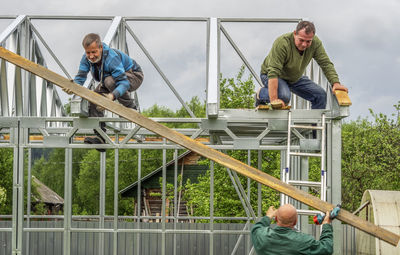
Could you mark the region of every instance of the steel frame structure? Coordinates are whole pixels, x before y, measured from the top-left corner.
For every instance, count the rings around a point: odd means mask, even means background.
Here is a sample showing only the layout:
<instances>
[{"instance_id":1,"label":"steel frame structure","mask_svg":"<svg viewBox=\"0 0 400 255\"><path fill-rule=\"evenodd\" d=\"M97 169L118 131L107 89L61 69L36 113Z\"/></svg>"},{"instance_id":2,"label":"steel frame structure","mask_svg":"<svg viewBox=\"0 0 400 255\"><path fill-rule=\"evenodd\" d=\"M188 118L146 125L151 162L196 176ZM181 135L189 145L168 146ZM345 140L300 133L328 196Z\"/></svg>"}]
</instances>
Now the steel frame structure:
<instances>
[{"instance_id":1,"label":"steel frame structure","mask_svg":"<svg viewBox=\"0 0 400 255\"><path fill-rule=\"evenodd\" d=\"M53 85L2 60L0 64L0 137L0 148L13 148L14 154L13 181L13 203L12 226L0 230L12 233L12 254L22 254L24 232L64 232L63 250L65 255L70 254L71 233L77 232L112 233L114 237L113 254L118 254L117 239L119 233L129 232L138 233L137 238L140 239L140 233L156 233L162 236L162 254L165 254L165 235L170 234L187 233L205 233L210 235L210 254L214 254L213 248L214 236L220 234L241 234L232 253L234 255L243 237L249 238L250 222L262 216L261 205L261 185L258 184L258 204L257 209L252 208L250 201L250 178L245 188L240 182L236 173L227 169L232 182L245 210L247 218L214 217L214 165L211 161L210 208L210 217L183 217L175 214L167 217L165 213L166 202L166 150L174 150L175 170L174 194L177 192L177 178L178 150L183 148L168 141L150 142L145 140L140 143L133 139L136 135L146 136L154 134L149 131L110 114L103 118L66 117L60 98ZM192 118L152 118L158 122L167 123L197 123L197 128L175 129L179 132L192 138L209 137L208 146L220 150L248 150L248 165L251 160L251 151L258 151L258 169L262 163L261 152L265 150L274 150L281 151L281 164L284 169L288 122L288 111L262 111L238 109L219 109L219 79L220 47L221 35L225 37L258 83L262 84L256 72L225 28L224 23L240 22L295 23L300 19L250 19L216 18L108 17L58 16L2 16L0 19L14 20L0 35L0 45L9 49L41 65L47 66L37 40L41 42L67 77L71 77L30 20L34 19L51 20L108 20L112 22L103 41L128 53L126 38L129 34L146 56L178 100L187 111ZM131 27L127 21L147 21L202 22L207 28L207 79L206 89L207 93L207 118L197 118L187 105ZM138 149L138 192L140 189L142 150L149 149L158 149L163 151L163 161L162 215L158 217L140 216L118 216L118 153L120 149ZM115 149L114 215L105 215L105 171L106 153L100 153L100 186L99 215L92 216L100 221L100 229L79 229L73 227L73 219L85 217L72 214L72 153L75 148L96 148ZM296 97L292 98L291 120L295 124L320 124L323 112L326 117L326 142L327 200L334 204L341 202L341 119L349 115L348 107L341 107L331 93L329 84L318 66L313 61L305 73L328 92L328 106L326 110L311 110L308 102ZM28 177L26 215L24 215L24 171L31 177L31 164L24 165L24 157L28 154L29 161L31 148L65 148L65 179L64 216L31 216L30 206L31 184ZM208 219L210 223L210 230L189 230L167 229L165 223L167 219L175 223L183 219ZM239 220L247 220L247 227L241 231L222 231L213 229L213 224L216 219ZM308 181L308 158L293 157L291 175ZM58 218L64 220L64 228L30 228L30 219L39 218ZM92 133L94 128L107 140L105 145L88 145L76 140L76 136ZM143 219L159 219L162 223L162 229L141 229L140 224ZM137 229L118 229L118 220L127 218L137 220ZM299 226L303 231L307 230L308 223L305 217L301 217ZM104 229L105 219L112 219L115 226L111 229ZM340 236L342 231L339 223L334 223L335 236ZM100 122L107 122L110 128L104 133L99 127ZM300 150L302 146L297 142L291 142L290 150ZM304 139L308 134L298 132L295 139ZM335 248L342 245L340 238L335 238ZM290 201L299 208L304 207L299 202ZM40 140L29 139L34 135L41 136ZM140 191L137 200L140 205ZM335 251L341 254L341 248ZM137 249L137 255L140 250L140 245ZM138 104L139 99L134 95Z\"/></svg>"}]
</instances>

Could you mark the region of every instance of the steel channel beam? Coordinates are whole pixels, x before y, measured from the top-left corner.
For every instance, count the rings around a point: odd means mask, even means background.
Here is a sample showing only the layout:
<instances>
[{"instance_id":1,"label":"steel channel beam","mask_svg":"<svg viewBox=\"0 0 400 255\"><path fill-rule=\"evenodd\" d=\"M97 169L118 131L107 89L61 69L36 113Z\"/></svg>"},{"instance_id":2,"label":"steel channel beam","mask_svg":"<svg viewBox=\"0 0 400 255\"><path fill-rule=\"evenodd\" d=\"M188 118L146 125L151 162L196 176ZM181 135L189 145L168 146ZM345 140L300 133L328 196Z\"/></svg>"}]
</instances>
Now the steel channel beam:
<instances>
[{"instance_id":1,"label":"steel channel beam","mask_svg":"<svg viewBox=\"0 0 400 255\"><path fill-rule=\"evenodd\" d=\"M161 254L164 255L166 254L165 248L166 246L166 186L167 182L166 167L166 149L162 149L162 160L163 164L162 169L162 210L161 214L162 218L161 226L162 224L161 244ZM164 141L165 143L165 138Z\"/></svg>"},{"instance_id":2,"label":"steel channel beam","mask_svg":"<svg viewBox=\"0 0 400 255\"><path fill-rule=\"evenodd\" d=\"M31 184L32 176L32 152L30 148L28 150L28 171L27 190L27 198L26 209L27 213L26 218L26 227L29 228L30 228L31 205L31 188L32 182ZM30 235L31 234L27 233L26 238L26 253L29 254L30 254Z\"/></svg>"},{"instance_id":3,"label":"steel channel beam","mask_svg":"<svg viewBox=\"0 0 400 255\"><path fill-rule=\"evenodd\" d=\"M239 23L248 22L253 22L272 23L297 23L302 20L300 19L296 19L290 18L292 19L282 18L220 18L220 21L223 22L241 22Z\"/></svg>"},{"instance_id":4,"label":"steel channel beam","mask_svg":"<svg viewBox=\"0 0 400 255\"><path fill-rule=\"evenodd\" d=\"M179 209L178 207L180 204L178 200L179 198L180 200L180 196L177 200L178 195L178 191L177 193L178 187L178 182L177 184L178 176L178 151L176 148L174 151L174 208L173 212L174 217L173 221L174 225L174 230L178 229L177 228L177 226L178 218L177 220ZM173 255L176 255L177 251L177 237L175 233L174 232L173 239ZM183 159L182 162L182 171L184 166L183 161ZM182 174L180 178L184 178Z\"/></svg>"},{"instance_id":5,"label":"steel channel beam","mask_svg":"<svg viewBox=\"0 0 400 255\"><path fill-rule=\"evenodd\" d=\"M66 16L60 15L62 16L48 15L28 15L29 19L34 20L32 19L45 20L86 20L90 21L95 20L100 20L104 21L111 20L115 17L113 16L72 16L64 15Z\"/></svg>"},{"instance_id":6,"label":"steel channel beam","mask_svg":"<svg viewBox=\"0 0 400 255\"><path fill-rule=\"evenodd\" d=\"M217 18L210 18L207 24L207 62L207 103L207 114L208 118L217 118L219 111L219 104L220 92L219 88L220 56L220 32L219 28L220 24Z\"/></svg>"},{"instance_id":7,"label":"steel channel beam","mask_svg":"<svg viewBox=\"0 0 400 255\"><path fill-rule=\"evenodd\" d=\"M210 161L210 224L209 226L210 230L209 243L210 243L209 250L209 254L212 255L214 254L214 248L213 250L214 244L214 169L214 161ZM214 143L213 138L214 137L210 137L210 141L212 145Z\"/></svg>"},{"instance_id":8,"label":"steel channel beam","mask_svg":"<svg viewBox=\"0 0 400 255\"><path fill-rule=\"evenodd\" d=\"M22 252L23 234L24 210L23 206L24 198L23 194L24 182L24 172L24 153L22 145L19 143L22 143L22 129L19 124L17 128L15 128L17 142L14 146L13 161L13 194L12 217L12 254L19 254Z\"/></svg>"},{"instance_id":9,"label":"steel channel beam","mask_svg":"<svg viewBox=\"0 0 400 255\"><path fill-rule=\"evenodd\" d=\"M327 187L329 187L327 191L328 201L331 201L332 204L340 204L342 195L341 188L341 175L342 177L341 168L341 146L342 142L341 135L341 120L336 120L331 123L328 127L328 134L331 134L328 136L327 167ZM334 235L340 236L342 232L343 226L339 221L333 221L333 225ZM343 240L340 238L334 238L334 247L342 247Z\"/></svg>"},{"instance_id":10,"label":"steel channel beam","mask_svg":"<svg viewBox=\"0 0 400 255\"><path fill-rule=\"evenodd\" d=\"M99 229L104 229L105 223L105 198L106 186L105 188L106 182L106 152L101 152L100 155L100 167L99 171L100 173L99 177L100 179L99 184L100 182L99 193ZM99 250L97 254L102 255L104 254L104 233L100 233L98 243L99 241L98 246Z\"/></svg>"},{"instance_id":11,"label":"steel channel beam","mask_svg":"<svg viewBox=\"0 0 400 255\"><path fill-rule=\"evenodd\" d=\"M141 184L141 178L142 180L141 173L141 167L142 155L142 151L140 148L138 151L138 176L137 195L137 230L140 230L141 228ZM136 237L137 244L136 249L137 254L139 255L140 253L141 243L140 238L140 234L137 234Z\"/></svg>"},{"instance_id":12,"label":"steel channel beam","mask_svg":"<svg viewBox=\"0 0 400 255\"><path fill-rule=\"evenodd\" d=\"M205 22L209 19L204 17L205 18L199 17L200 18L186 17L124 17L125 21L176 21L195 22Z\"/></svg>"},{"instance_id":13,"label":"steel channel beam","mask_svg":"<svg viewBox=\"0 0 400 255\"><path fill-rule=\"evenodd\" d=\"M107 31L107 32L103 40L103 42L107 44L107 45L111 45L110 44L115 36L116 36L120 25L121 25L122 19L122 17L121 16L117 16L113 18L112 23Z\"/></svg>"},{"instance_id":14,"label":"steel channel beam","mask_svg":"<svg viewBox=\"0 0 400 255\"><path fill-rule=\"evenodd\" d=\"M63 255L71 255L71 235L72 213L72 149L67 148L65 151L65 163L64 186L64 212L63 245Z\"/></svg>"},{"instance_id":15,"label":"steel channel beam","mask_svg":"<svg viewBox=\"0 0 400 255\"><path fill-rule=\"evenodd\" d=\"M118 237L117 233L118 227L118 205L119 199L118 201L119 183L119 149L115 149L114 152L114 214L113 227L114 231L113 238L113 255L118 255ZM118 142L118 139L115 140Z\"/></svg>"},{"instance_id":16,"label":"steel channel beam","mask_svg":"<svg viewBox=\"0 0 400 255\"><path fill-rule=\"evenodd\" d=\"M0 44L3 44L7 39L25 20L27 16L25 15L20 15L4 30L3 31L0 35Z\"/></svg>"}]
</instances>

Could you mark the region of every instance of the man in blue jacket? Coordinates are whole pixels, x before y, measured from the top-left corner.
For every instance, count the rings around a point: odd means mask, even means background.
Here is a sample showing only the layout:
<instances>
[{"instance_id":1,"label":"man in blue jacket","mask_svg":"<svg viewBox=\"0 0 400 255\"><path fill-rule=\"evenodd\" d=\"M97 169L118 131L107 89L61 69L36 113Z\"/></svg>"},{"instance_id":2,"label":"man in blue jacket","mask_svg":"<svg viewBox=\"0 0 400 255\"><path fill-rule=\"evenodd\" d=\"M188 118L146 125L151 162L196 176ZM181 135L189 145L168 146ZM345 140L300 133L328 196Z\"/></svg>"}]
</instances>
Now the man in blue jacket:
<instances>
[{"instance_id":1,"label":"man in blue jacket","mask_svg":"<svg viewBox=\"0 0 400 255\"><path fill-rule=\"evenodd\" d=\"M288 255L296 254L323 255L328 255L333 253L333 230L331 224L330 213L326 211L326 215L322 224L322 231L319 240L315 240L312 236L296 231L294 228L297 222L297 211L291 204L285 204L276 210L272 205L268 210L265 216L257 223L253 227L251 231L251 238L254 248L258 255L271 255L275 254L279 255L283 254ZM277 226L273 228L270 226L272 219L276 220Z\"/></svg>"},{"instance_id":2,"label":"man in blue jacket","mask_svg":"<svg viewBox=\"0 0 400 255\"><path fill-rule=\"evenodd\" d=\"M126 107L136 109L136 106L129 93L139 88L143 81L144 76L141 68L137 62L124 53L119 50L111 48L106 44L101 42L100 36L94 33L90 33L85 36L82 43L85 52L80 62L78 74L74 77L74 82L83 86L87 78L87 74L90 72L93 79L99 83L96 87L94 91L112 100L117 100ZM104 109L94 104L89 104L89 117L104 117ZM95 131L97 137L85 137L84 143L95 144L104 143L104 139ZM105 131L105 124L101 122L101 128ZM67 93L71 94L71 90L63 89ZM105 151L103 148L98 151Z\"/></svg>"}]
</instances>

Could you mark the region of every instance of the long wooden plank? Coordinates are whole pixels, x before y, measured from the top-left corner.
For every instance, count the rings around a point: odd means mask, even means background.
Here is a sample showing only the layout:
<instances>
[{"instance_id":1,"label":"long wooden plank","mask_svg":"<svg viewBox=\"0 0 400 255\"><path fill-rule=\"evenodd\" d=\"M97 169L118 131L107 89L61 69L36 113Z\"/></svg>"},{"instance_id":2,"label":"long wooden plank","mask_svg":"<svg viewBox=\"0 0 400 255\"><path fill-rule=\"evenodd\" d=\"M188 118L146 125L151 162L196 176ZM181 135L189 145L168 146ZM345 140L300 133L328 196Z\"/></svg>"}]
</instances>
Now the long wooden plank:
<instances>
[{"instance_id":1,"label":"long wooden plank","mask_svg":"<svg viewBox=\"0 0 400 255\"><path fill-rule=\"evenodd\" d=\"M288 184L261 171L245 164L205 145L175 131L170 129L165 126L145 117L136 111L125 107L104 97L57 74L20 56L0 47L0 57L46 80L63 88L68 88L75 94L110 111L151 131L168 139L173 142L199 154L254 180L260 183L268 186L293 198L321 211L325 212L332 209L334 206ZM342 221L391 244L395 246L399 243L400 236L364 220L343 209L340 212L337 218Z\"/></svg>"}]
</instances>

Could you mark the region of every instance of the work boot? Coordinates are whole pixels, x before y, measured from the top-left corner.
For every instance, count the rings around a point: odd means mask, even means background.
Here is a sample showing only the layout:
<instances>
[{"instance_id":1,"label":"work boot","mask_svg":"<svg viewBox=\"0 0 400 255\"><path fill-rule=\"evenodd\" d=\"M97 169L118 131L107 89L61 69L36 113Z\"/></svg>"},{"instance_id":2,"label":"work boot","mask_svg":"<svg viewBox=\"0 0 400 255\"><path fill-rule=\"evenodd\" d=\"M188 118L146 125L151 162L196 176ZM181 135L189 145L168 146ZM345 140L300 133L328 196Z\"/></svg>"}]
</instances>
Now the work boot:
<instances>
[{"instance_id":1,"label":"work boot","mask_svg":"<svg viewBox=\"0 0 400 255\"><path fill-rule=\"evenodd\" d=\"M105 142L103 138L101 137L95 136L97 137L85 137L84 142L86 144L104 144ZM106 150L107 149L100 148L96 148L97 151L101 152L105 152Z\"/></svg>"},{"instance_id":2,"label":"work boot","mask_svg":"<svg viewBox=\"0 0 400 255\"><path fill-rule=\"evenodd\" d=\"M106 110L102 107L97 105L96 108L96 109L98 112L102 112L104 115L104 110Z\"/></svg>"},{"instance_id":3,"label":"work boot","mask_svg":"<svg viewBox=\"0 0 400 255\"><path fill-rule=\"evenodd\" d=\"M283 107L284 106L280 100L275 100L270 103L272 108L275 109L282 109Z\"/></svg>"}]
</instances>

